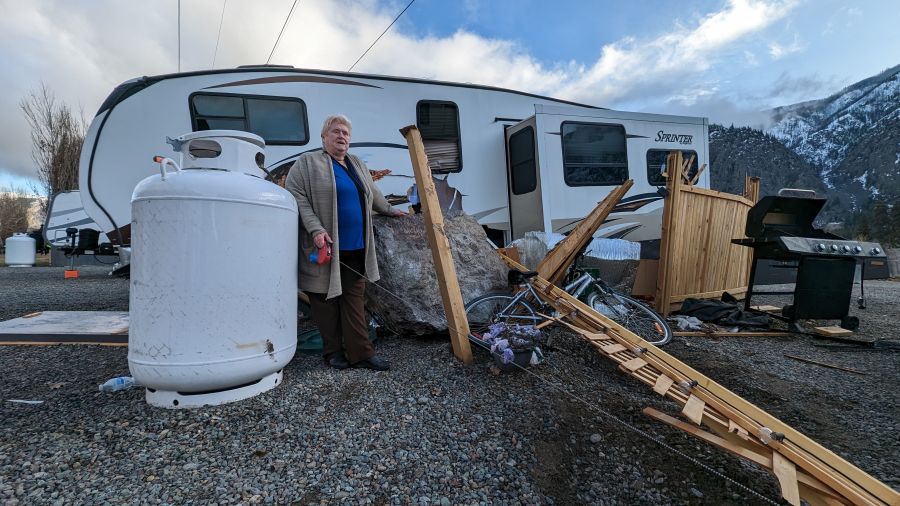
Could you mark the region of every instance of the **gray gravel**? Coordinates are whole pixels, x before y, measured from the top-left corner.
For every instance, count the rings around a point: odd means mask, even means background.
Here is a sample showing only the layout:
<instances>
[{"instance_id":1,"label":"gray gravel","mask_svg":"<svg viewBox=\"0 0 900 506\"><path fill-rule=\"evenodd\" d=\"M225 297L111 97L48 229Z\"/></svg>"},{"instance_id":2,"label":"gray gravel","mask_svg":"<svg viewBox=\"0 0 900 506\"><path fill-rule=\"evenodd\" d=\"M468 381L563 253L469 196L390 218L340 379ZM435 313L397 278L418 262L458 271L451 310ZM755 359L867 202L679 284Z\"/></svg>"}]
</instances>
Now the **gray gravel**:
<instances>
[{"instance_id":1,"label":"gray gravel","mask_svg":"<svg viewBox=\"0 0 900 506\"><path fill-rule=\"evenodd\" d=\"M10 504L71 503L234 503L513 504L762 504L761 499L605 416L611 414L740 483L774 499L779 495L774 479L754 466L651 420L639 412L647 405L674 414L677 409L620 372L573 336L556 330L546 365L528 372L495 373L485 353L476 351L475 365L466 368L453 359L445 342L387 337L381 340L378 351L395 365L389 373L327 370L319 357L299 354L286 369L284 385L255 398L225 406L189 411L150 409L139 390L103 394L95 386L113 376L127 374L126 349L95 346L0 347L0 500ZM898 488L897 389L900 354L821 350L810 337L786 339L676 339L667 350L894 486ZM63 282L61 268L18 270L0 268L0 320L39 310L127 310L128 281L106 277L104 269L84 268L80 280ZM900 282L867 283L870 301L861 333L896 338ZM867 371L860 376L788 360L785 352ZM40 405L10 404L10 398L44 400Z\"/></svg>"}]
</instances>

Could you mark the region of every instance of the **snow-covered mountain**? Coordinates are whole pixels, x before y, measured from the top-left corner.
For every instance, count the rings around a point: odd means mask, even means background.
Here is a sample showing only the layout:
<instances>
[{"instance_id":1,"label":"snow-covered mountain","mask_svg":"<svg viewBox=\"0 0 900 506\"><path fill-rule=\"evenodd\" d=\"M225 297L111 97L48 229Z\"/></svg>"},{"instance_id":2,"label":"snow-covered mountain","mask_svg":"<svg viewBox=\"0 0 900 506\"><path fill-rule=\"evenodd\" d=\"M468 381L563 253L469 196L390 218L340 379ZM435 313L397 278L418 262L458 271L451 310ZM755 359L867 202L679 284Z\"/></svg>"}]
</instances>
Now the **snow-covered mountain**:
<instances>
[{"instance_id":1,"label":"snow-covered mountain","mask_svg":"<svg viewBox=\"0 0 900 506\"><path fill-rule=\"evenodd\" d=\"M822 180L830 191L850 195L855 209L867 208L872 199L883 199L890 203L900 198L900 64L877 75L854 84L827 98L777 108L772 111L773 125L765 131L781 140L785 145L819 170Z\"/></svg>"},{"instance_id":2,"label":"snow-covered mountain","mask_svg":"<svg viewBox=\"0 0 900 506\"><path fill-rule=\"evenodd\" d=\"M748 128L727 128L714 125L710 127L710 160L712 185L716 189L734 192L742 186L744 175L762 176L762 195L772 194L782 187L806 187L824 194L830 200L820 218L829 221L854 221L854 215L868 212L876 200L892 206L900 201L900 64L877 75L854 84L829 97L777 108L771 111L773 123L765 132Z\"/></svg>"}]
</instances>

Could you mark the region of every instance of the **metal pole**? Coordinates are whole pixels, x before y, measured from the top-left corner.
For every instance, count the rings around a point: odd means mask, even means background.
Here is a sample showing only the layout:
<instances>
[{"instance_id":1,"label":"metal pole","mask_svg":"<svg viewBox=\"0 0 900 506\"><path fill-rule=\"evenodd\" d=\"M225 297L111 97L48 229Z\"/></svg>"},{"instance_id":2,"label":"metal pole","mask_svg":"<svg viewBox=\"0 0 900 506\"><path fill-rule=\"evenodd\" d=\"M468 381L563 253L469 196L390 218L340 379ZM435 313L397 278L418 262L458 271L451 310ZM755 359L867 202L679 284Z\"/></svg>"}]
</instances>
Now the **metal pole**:
<instances>
[{"instance_id":1,"label":"metal pole","mask_svg":"<svg viewBox=\"0 0 900 506\"><path fill-rule=\"evenodd\" d=\"M178 72L180 72L181 56L181 37L180 22L181 18L180 13L181 15L181 0L178 0L178 11L177 20L178 38L177 36L178 44L178 62L177 66Z\"/></svg>"}]
</instances>

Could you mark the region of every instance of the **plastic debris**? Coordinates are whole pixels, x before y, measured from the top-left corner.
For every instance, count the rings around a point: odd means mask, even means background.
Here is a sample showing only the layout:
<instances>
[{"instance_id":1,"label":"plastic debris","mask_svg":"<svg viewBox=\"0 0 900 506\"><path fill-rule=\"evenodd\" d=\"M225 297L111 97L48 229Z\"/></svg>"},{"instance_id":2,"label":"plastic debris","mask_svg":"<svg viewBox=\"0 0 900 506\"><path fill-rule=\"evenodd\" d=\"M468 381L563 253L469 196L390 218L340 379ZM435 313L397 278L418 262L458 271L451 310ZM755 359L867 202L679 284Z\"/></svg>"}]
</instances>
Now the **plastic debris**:
<instances>
[{"instance_id":1,"label":"plastic debris","mask_svg":"<svg viewBox=\"0 0 900 506\"><path fill-rule=\"evenodd\" d=\"M682 330L702 330L702 322L697 318L692 316L676 315L671 317L675 322L678 328Z\"/></svg>"},{"instance_id":2,"label":"plastic debris","mask_svg":"<svg viewBox=\"0 0 900 506\"><path fill-rule=\"evenodd\" d=\"M125 390L139 385L134 379L135 378L128 376L123 376L119 377L113 378L98 386L99 391L104 392L111 392Z\"/></svg>"}]
</instances>

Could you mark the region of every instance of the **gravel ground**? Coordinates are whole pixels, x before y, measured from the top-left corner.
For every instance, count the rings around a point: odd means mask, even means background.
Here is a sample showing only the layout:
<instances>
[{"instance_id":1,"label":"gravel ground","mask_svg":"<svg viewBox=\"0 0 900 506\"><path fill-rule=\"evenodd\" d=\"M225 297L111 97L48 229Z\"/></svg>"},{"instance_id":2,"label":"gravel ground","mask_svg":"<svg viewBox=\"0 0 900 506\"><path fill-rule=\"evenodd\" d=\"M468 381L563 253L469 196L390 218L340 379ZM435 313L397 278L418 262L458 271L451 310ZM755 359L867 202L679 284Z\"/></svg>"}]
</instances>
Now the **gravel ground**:
<instances>
[{"instance_id":1,"label":"gravel ground","mask_svg":"<svg viewBox=\"0 0 900 506\"><path fill-rule=\"evenodd\" d=\"M384 337L378 351L394 364L390 373L328 370L317 356L298 355L285 370L285 383L267 394L229 405L186 412L149 408L139 389L103 395L95 385L128 372L126 349L95 346L0 347L0 499L8 504L73 503L279 503L320 504L337 502L387 504L765 504L742 485L777 501L777 482L755 466L647 418L639 411L648 405L675 415L677 409L617 370L578 339L555 330L545 365L528 372L495 373L486 354L477 350L473 367L460 366L444 341ZM667 350L895 488L900 487L900 450L897 382L900 354L888 351L825 350L813 338L676 338ZM60 268L0 269L0 321L38 310L127 310L128 281L106 277L104 268L83 268L80 280L64 282ZM867 282L868 309L861 313L860 339L898 339L900 282ZM858 375L790 360L786 353L866 371ZM40 406L7 403L7 399L42 399Z\"/></svg>"}]
</instances>

